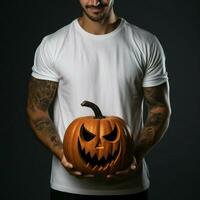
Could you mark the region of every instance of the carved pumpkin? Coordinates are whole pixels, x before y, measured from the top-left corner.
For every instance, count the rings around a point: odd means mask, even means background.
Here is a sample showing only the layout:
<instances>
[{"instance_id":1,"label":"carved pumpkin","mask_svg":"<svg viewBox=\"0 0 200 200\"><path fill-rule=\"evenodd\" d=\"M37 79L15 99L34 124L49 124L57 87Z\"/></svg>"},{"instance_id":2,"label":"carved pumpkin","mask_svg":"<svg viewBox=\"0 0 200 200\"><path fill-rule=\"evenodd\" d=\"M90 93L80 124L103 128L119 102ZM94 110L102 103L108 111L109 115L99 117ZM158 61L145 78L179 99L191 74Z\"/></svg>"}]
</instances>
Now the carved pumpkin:
<instances>
[{"instance_id":1,"label":"carved pumpkin","mask_svg":"<svg viewBox=\"0 0 200 200\"><path fill-rule=\"evenodd\" d=\"M99 174L106 175L114 172L121 169L124 169L129 166L132 159L132 151L133 147L132 138L129 133L128 128L124 120L116 116L103 116L99 108L94 103L87 101L83 101L80 105L89 107L93 109L95 116L86 116L77 118L70 123L65 133L63 143L64 153L68 161L72 163L75 169L80 171L86 174Z\"/></svg>"}]
</instances>

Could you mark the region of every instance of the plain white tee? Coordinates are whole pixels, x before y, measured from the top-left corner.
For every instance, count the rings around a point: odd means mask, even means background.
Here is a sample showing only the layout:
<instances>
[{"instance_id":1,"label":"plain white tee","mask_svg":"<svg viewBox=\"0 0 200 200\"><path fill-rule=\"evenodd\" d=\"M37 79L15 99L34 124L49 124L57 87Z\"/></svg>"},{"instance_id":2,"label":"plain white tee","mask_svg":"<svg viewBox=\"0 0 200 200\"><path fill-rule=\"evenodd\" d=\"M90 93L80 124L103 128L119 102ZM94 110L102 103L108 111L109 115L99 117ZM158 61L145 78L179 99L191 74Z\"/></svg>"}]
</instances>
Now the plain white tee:
<instances>
[{"instance_id":1,"label":"plain white tee","mask_svg":"<svg viewBox=\"0 0 200 200\"><path fill-rule=\"evenodd\" d=\"M66 129L73 120L81 116L94 115L92 110L80 105L85 99L98 105L104 116L115 115L121 117L128 125L134 137L134 139L143 127L143 96L142 87L156 86L168 81L165 65L165 56L161 45L155 35L128 22L123 17L117 28L112 32L102 35L98 35L92 34L86 31L79 25L78 17L69 24L49 35L45 36L35 52L34 65L32 69L32 76L38 79L49 80L59 82L58 90L54 106L54 121L58 132L62 141ZM52 161L51 178L50 185L53 189L65 192L92 195L107 195L128 194L140 192L150 187L148 168L144 158L142 167L135 174L122 177L116 177L108 181L101 177L93 178L80 178L70 175L62 166L54 155Z\"/></svg>"}]
</instances>

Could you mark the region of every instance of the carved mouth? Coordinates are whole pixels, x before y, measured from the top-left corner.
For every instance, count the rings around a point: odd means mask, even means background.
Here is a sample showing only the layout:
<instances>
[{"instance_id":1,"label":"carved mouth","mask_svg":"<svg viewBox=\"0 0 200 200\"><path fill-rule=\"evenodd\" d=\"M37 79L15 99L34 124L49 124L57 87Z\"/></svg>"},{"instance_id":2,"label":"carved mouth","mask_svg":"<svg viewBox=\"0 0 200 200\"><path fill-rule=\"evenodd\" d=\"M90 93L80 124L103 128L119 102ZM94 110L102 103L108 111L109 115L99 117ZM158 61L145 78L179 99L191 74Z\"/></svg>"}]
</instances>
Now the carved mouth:
<instances>
[{"instance_id":1,"label":"carved mouth","mask_svg":"<svg viewBox=\"0 0 200 200\"><path fill-rule=\"evenodd\" d=\"M93 169L99 168L99 172L100 170L104 170L113 165L119 153L120 148L120 144L119 144L117 149L112 156L111 152L107 157L106 159L104 156L99 160L97 154L91 155L89 151L86 155L86 152L84 147L82 150L79 139L78 141L78 146L80 154L82 158L85 162L87 167L89 167Z\"/></svg>"}]
</instances>

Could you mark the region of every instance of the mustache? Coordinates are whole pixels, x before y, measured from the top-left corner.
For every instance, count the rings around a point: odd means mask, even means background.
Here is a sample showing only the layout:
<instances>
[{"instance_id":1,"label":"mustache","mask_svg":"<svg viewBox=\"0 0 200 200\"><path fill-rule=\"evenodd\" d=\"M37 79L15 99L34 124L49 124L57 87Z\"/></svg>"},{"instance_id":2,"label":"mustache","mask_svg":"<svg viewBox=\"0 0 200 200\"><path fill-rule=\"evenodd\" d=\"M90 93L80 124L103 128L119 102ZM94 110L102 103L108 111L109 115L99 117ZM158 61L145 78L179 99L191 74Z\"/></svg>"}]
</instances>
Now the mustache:
<instances>
[{"instance_id":1,"label":"mustache","mask_svg":"<svg viewBox=\"0 0 200 200\"><path fill-rule=\"evenodd\" d=\"M100 2L98 6L91 5L87 5L84 7L89 8L102 8L109 5L105 4L104 4L100 1L98 2Z\"/></svg>"}]
</instances>

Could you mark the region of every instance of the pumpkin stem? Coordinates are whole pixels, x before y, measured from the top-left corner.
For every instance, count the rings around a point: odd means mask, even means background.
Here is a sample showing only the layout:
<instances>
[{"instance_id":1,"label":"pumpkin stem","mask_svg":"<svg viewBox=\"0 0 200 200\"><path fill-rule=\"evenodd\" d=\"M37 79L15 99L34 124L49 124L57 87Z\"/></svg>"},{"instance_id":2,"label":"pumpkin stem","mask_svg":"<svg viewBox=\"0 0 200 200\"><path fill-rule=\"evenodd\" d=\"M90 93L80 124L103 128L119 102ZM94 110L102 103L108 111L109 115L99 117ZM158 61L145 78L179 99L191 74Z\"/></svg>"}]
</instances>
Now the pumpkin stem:
<instances>
[{"instance_id":1,"label":"pumpkin stem","mask_svg":"<svg viewBox=\"0 0 200 200\"><path fill-rule=\"evenodd\" d=\"M103 116L98 106L95 104L91 102L85 100L85 101L82 102L81 105L82 106L90 107L94 112L95 114L95 118L102 119L100 118L105 118L105 116Z\"/></svg>"}]
</instances>

